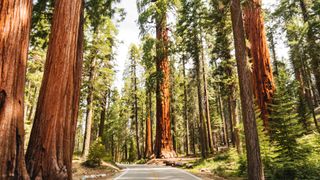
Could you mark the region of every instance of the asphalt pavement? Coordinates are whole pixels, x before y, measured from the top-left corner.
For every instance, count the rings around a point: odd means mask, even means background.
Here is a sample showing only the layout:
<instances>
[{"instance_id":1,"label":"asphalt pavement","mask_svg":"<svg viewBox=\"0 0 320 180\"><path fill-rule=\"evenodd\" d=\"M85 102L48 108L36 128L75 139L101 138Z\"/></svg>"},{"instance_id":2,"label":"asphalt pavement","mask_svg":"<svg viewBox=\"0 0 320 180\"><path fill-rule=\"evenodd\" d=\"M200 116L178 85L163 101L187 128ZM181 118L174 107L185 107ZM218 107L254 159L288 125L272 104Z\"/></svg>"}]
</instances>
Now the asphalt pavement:
<instances>
[{"instance_id":1,"label":"asphalt pavement","mask_svg":"<svg viewBox=\"0 0 320 180\"><path fill-rule=\"evenodd\" d=\"M123 164L119 166L121 166L124 168L122 173L113 179L118 180L201 180L201 178L194 176L196 175L191 174L188 172L181 169L170 167L163 166L147 165L123 165Z\"/></svg>"}]
</instances>

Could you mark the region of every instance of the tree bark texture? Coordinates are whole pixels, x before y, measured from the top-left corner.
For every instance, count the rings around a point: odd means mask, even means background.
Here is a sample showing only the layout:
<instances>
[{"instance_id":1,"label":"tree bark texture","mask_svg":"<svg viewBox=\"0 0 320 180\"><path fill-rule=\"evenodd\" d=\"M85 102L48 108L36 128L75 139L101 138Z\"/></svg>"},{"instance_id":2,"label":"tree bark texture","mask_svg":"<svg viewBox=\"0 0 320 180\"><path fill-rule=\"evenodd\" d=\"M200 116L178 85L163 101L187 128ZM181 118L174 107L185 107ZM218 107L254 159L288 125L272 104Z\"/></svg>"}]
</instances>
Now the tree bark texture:
<instances>
[{"instance_id":1,"label":"tree bark texture","mask_svg":"<svg viewBox=\"0 0 320 180\"><path fill-rule=\"evenodd\" d=\"M242 108L243 121L245 137L246 145L247 160L248 166L247 165L248 173L248 180L264 180L264 174L261 159L259 142L254 109L254 103L253 99L254 93L252 88L253 84L252 72L247 58L245 40L243 22L242 17L242 13L240 4L240 0L232 0L231 5L231 15L233 32L235 51L237 63L238 70L238 74L240 86L240 92Z\"/></svg>"},{"instance_id":2,"label":"tree bark texture","mask_svg":"<svg viewBox=\"0 0 320 180\"><path fill-rule=\"evenodd\" d=\"M136 144L138 159L141 159L140 147L139 138L139 130L138 113L138 103L137 90L138 92L137 85L137 80L136 69L137 63L135 58L132 59L133 77L134 98L133 111L134 109L133 115L134 113L135 126L136 140Z\"/></svg>"},{"instance_id":3,"label":"tree bark texture","mask_svg":"<svg viewBox=\"0 0 320 180\"><path fill-rule=\"evenodd\" d=\"M83 17L83 6L81 0L72 0L66 1L60 0L56 0L54 12L49 45L42 84L38 100L37 108L26 157L27 166L31 179L72 179L72 157L74 145L74 141L78 114L81 72L82 68L82 63Z\"/></svg>"},{"instance_id":4,"label":"tree bark texture","mask_svg":"<svg viewBox=\"0 0 320 180\"><path fill-rule=\"evenodd\" d=\"M205 117L204 114L203 99L202 84L202 65L201 67L202 64L200 60L200 54L199 47L197 48L196 46L195 51L195 64L196 72L197 84L198 102L199 117L200 125L200 137L201 151L201 155L204 159L206 157L207 153L207 141L206 126L204 118ZM195 35L195 41L196 43L198 41L198 37L196 37L198 35Z\"/></svg>"},{"instance_id":5,"label":"tree bark texture","mask_svg":"<svg viewBox=\"0 0 320 180\"><path fill-rule=\"evenodd\" d=\"M25 164L24 151L24 96L26 73L26 67L29 41L29 37L31 18L32 4L32 0L0 0L0 146L0 179L29 179Z\"/></svg>"},{"instance_id":6,"label":"tree bark texture","mask_svg":"<svg viewBox=\"0 0 320 180\"><path fill-rule=\"evenodd\" d=\"M159 158L168 158L177 156L173 148L171 131L170 122L170 83L170 68L168 56L168 31L166 23L166 15L162 15L164 16L158 18L156 24L156 36L158 41L156 49L157 49L156 54L156 67L158 75L157 81L156 96L156 110L157 108L156 117L157 121L156 126L155 155Z\"/></svg>"},{"instance_id":7,"label":"tree bark texture","mask_svg":"<svg viewBox=\"0 0 320 180\"><path fill-rule=\"evenodd\" d=\"M152 146L152 134L151 117L151 112L152 106L151 102L152 100L151 93L149 90L147 93L147 104L148 108L147 109L146 126L146 137L145 154L146 158L147 158L151 157L153 153Z\"/></svg>"},{"instance_id":8,"label":"tree bark texture","mask_svg":"<svg viewBox=\"0 0 320 180\"><path fill-rule=\"evenodd\" d=\"M104 133L105 123L105 119L107 114L108 108L109 110L110 94L110 89L108 89L105 93L103 97L103 101L102 105L101 109L102 108L100 116L99 130L99 134L98 136L102 138Z\"/></svg>"},{"instance_id":9,"label":"tree bark texture","mask_svg":"<svg viewBox=\"0 0 320 180\"><path fill-rule=\"evenodd\" d=\"M189 127L189 121L187 109L188 109L188 103L187 92L186 79L185 64L186 58L185 55L182 59L183 71L183 80L184 96L184 107L183 116L185 123L186 133L185 137L186 155L188 156L190 153L190 148Z\"/></svg>"},{"instance_id":10,"label":"tree bark texture","mask_svg":"<svg viewBox=\"0 0 320 180\"><path fill-rule=\"evenodd\" d=\"M253 85L255 97L257 101L259 107L261 111L261 116L265 129L268 131L269 126L268 121L269 110L268 109L268 104L272 102L272 97L274 93L275 87L273 77L272 67L270 61L270 56L266 38L263 16L262 15L261 0L250 0L246 2L244 9L244 14L245 28L246 36L250 43L248 52L249 58L251 58L253 65L253 79L254 77Z\"/></svg>"},{"instance_id":11,"label":"tree bark texture","mask_svg":"<svg viewBox=\"0 0 320 180\"><path fill-rule=\"evenodd\" d=\"M211 124L209 102L208 98L207 81L206 72L204 56L204 50L202 47L201 56L202 69L203 81L204 97L205 113L206 121L207 135L208 145L211 152L211 153L215 152L215 146L213 143L212 131Z\"/></svg>"}]
</instances>

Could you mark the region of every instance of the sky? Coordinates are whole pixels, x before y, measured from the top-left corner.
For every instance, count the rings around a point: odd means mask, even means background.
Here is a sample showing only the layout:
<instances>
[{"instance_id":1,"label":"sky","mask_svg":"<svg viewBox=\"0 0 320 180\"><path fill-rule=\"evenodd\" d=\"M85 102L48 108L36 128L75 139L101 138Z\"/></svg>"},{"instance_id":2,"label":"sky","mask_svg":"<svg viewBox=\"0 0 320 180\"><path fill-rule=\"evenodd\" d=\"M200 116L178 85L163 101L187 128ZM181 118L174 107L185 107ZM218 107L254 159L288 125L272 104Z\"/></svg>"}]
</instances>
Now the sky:
<instances>
[{"instance_id":1,"label":"sky","mask_svg":"<svg viewBox=\"0 0 320 180\"><path fill-rule=\"evenodd\" d=\"M123 8L127 14L125 20L119 23L118 31L119 30L117 38L120 42L116 50L115 62L116 66L116 79L114 85L120 92L124 85L123 78L123 74L128 57L128 53L129 47L132 43L139 44L140 41L139 38L140 31L137 22L138 14L136 4L136 0L122 0L118 7ZM284 39L277 39L277 54L280 59L288 57L288 48L284 44ZM278 0L264 0L263 3L264 7L272 7Z\"/></svg>"}]
</instances>

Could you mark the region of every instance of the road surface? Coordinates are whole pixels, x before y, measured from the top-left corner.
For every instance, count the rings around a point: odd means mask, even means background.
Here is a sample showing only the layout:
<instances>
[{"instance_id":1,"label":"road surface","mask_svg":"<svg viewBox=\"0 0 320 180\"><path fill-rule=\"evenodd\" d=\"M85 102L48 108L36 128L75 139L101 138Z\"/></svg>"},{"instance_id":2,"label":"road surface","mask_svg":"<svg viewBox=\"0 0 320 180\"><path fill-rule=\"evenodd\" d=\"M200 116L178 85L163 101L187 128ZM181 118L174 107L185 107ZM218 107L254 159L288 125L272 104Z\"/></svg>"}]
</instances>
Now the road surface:
<instances>
[{"instance_id":1,"label":"road surface","mask_svg":"<svg viewBox=\"0 0 320 180\"><path fill-rule=\"evenodd\" d=\"M115 177L115 180L201 180L201 179L183 170L177 168L161 166L141 165L119 165L126 169L123 170L123 171L119 176Z\"/></svg>"}]
</instances>

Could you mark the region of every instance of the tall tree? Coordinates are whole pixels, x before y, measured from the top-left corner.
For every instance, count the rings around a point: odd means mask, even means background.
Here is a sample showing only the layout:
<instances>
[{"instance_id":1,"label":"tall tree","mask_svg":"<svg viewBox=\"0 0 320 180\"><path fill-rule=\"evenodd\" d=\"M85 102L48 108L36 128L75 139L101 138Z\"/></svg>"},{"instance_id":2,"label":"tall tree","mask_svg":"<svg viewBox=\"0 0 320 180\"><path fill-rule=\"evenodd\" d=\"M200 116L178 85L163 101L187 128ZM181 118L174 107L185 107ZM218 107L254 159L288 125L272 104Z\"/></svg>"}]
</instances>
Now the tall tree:
<instances>
[{"instance_id":1,"label":"tall tree","mask_svg":"<svg viewBox=\"0 0 320 180\"><path fill-rule=\"evenodd\" d=\"M95 104L97 99L105 102L104 95L111 84L110 81L112 78L108 77L111 73L107 71L110 69L109 61L113 60L112 59L112 47L114 44L114 31L116 31L111 19L114 14L112 7L114 0L89 0L86 4L86 11L88 22L88 32L94 38L86 40L87 44L86 48L89 52L85 62L84 76L87 81L83 84L87 91L86 102L86 119L85 134L82 155L85 159L88 155L90 146L92 139L93 141L96 137L92 135L95 134L96 129L92 128L94 123L94 118L97 109ZM99 91L103 93L97 92Z\"/></svg>"},{"instance_id":2,"label":"tall tree","mask_svg":"<svg viewBox=\"0 0 320 180\"><path fill-rule=\"evenodd\" d=\"M137 64L140 57L140 54L139 49L135 44L131 45L129 52L131 66L130 64L131 79L132 78L131 82L133 91L133 99L132 110L133 110L132 114L135 124L135 129L136 143L136 147L137 151L138 159L141 159L140 148L139 135L139 131L138 112L138 97L137 93L138 93L137 71Z\"/></svg>"},{"instance_id":3,"label":"tall tree","mask_svg":"<svg viewBox=\"0 0 320 180\"><path fill-rule=\"evenodd\" d=\"M307 41L308 45L307 52L309 54L311 61L311 65L313 73L315 78L317 92L320 93L320 62L319 55L320 57L319 50L320 46L319 43L316 42L317 36L316 38L315 33L316 35L314 22L313 24L311 19L310 21L310 17L305 0L299 0L299 3L301 10L303 18L303 20L308 26L307 37Z\"/></svg>"},{"instance_id":4,"label":"tall tree","mask_svg":"<svg viewBox=\"0 0 320 180\"><path fill-rule=\"evenodd\" d=\"M173 149L172 139L171 132L170 123L170 91L169 86L170 72L170 68L168 56L168 41L167 14L167 10L168 6L167 1L163 0L157 0L156 3L157 8L160 9L160 13L157 13L156 22L156 36L157 40L156 49L156 66L158 75L156 93L156 105L157 109L156 116L157 121L156 126L156 134L155 149L155 153L157 157L172 157L176 156L176 155Z\"/></svg>"},{"instance_id":5,"label":"tall tree","mask_svg":"<svg viewBox=\"0 0 320 180\"><path fill-rule=\"evenodd\" d=\"M238 153L242 152L241 151L239 128L239 124L237 108L237 92L238 86L236 78L236 63L233 59L231 55L231 42L230 37L232 30L230 20L230 11L227 6L230 2L230 0L225 0L217 2L213 0L211 3L214 10L212 13L213 21L218 22L214 24L216 34L215 35L215 39L213 51L213 55L215 60L216 65L219 58L221 61L215 71L222 76L218 76L219 87L218 88L219 92L224 92L227 96L227 101L229 114L228 119L230 119L229 123L232 134L231 139L233 144L237 149Z\"/></svg>"},{"instance_id":6,"label":"tall tree","mask_svg":"<svg viewBox=\"0 0 320 180\"><path fill-rule=\"evenodd\" d=\"M235 51L237 63L239 81L240 85L240 92L242 109L243 121L245 137L248 168L248 180L264 180L264 174L261 159L259 142L257 128L255 114L253 98L254 93L252 88L253 86L253 82L252 73L247 59L245 39L245 35L242 18L242 12L240 4L240 0L231 0L231 15L233 32Z\"/></svg>"},{"instance_id":7,"label":"tall tree","mask_svg":"<svg viewBox=\"0 0 320 180\"><path fill-rule=\"evenodd\" d=\"M82 62L83 20L79 20L83 18L83 2L79 0L66 1L56 0L55 5L48 52L43 80L38 101L37 108L29 144L26 155L26 159L28 171L32 179L72 179L72 158L79 102L80 82Z\"/></svg>"},{"instance_id":8,"label":"tall tree","mask_svg":"<svg viewBox=\"0 0 320 180\"><path fill-rule=\"evenodd\" d=\"M204 3L200 0L196 0L194 1L182 1L182 7L180 11L177 32L182 38L182 42L185 46L185 51L188 52L194 63L194 75L197 89L198 101L198 115L200 123L199 130L200 135L201 153L202 157L206 157L209 147L213 152L212 137L212 133L208 132L209 128L208 127L212 125L209 121L209 109L206 108L205 103L208 103L205 96L204 91L206 88L204 81L206 79L204 74L204 58L203 35L202 31L203 27L203 13L205 8Z\"/></svg>"},{"instance_id":9,"label":"tall tree","mask_svg":"<svg viewBox=\"0 0 320 180\"><path fill-rule=\"evenodd\" d=\"M270 113L267 106L268 103L271 103L273 94L275 89L275 84L274 86L272 67L270 61L270 56L265 32L263 16L262 15L261 0L250 0L245 2L244 9L244 14L245 28L246 36L250 43L247 45L248 49L248 53L249 57L253 64L253 71L254 77L253 86L256 99L260 109L261 109L261 117L264 123L264 127L268 132L268 114Z\"/></svg>"},{"instance_id":10,"label":"tall tree","mask_svg":"<svg viewBox=\"0 0 320 180\"><path fill-rule=\"evenodd\" d=\"M208 88L207 84L206 65L205 61L204 46L202 49L201 55L202 73L204 96L205 115L206 119L206 123L208 142L209 148L212 153L215 152L215 146L213 140L211 124L210 115L210 109Z\"/></svg>"},{"instance_id":11,"label":"tall tree","mask_svg":"<svg viewBox=\"0 0 320 180\"><path fill-rule=\"evenodd\" d=\"M188 109L188 104L187 85L186 78L187 80L186 73L186 55L183 55L182 59L183 77L183 83L184 97L183 102L184 100L183 111L183 117L185 121L185 127L186 131L185 140L186 155L189 155L190 153L190 137L189 126Z\"/></svg>"},{"instance_id":12,"label":"tall tree","mask_svg":"<svg viewBox=\"0 0 320 180\"><path fill-rule=\"evenodd\" d=\"M1 0L0 3L0 65L0 135L0 142L1 146L0 151L0 179L29 179L25 164L24 151L24 97L25 79L29 38L31 20L32 2L31 0L22 1L16 0L9 1Z\"/></svg>"},{"instance_id":13,"label":"tall tree","mask_svg":"<svg viewBox=\"0 0 320 180\"><path fill-rule=\"evenodd\" d=\"M145 75L146 81L145 79L146 99L146 104L147 110L146 115L146 132L145 137L146 135L145 154L146 158L148 158L152 156L153 152L153 138L152 134L153 127L152 129L153 109L152 96L155 89L155 78L156 72L154 58L155 60L155 39L151 37L152 36L148 34L143 37L142 52L142 64L145 70Z\"/></svg>"},{"instance_id":14,"label":"tall tree","mask_svg":"<svg viewBox=\"0 0 320 180\"><path fill-rule=\"evenodd\" d=\"M145 33L149 27L148 26L148 22L153 22L156 26L156 37L157 41L156 46L156 61L157 77L156 100L156 128L155 153L156 157L175 157L176 155L173 149L170 120L170 85L169 81L170 77L170 68L168 55L169 55L168 47L169 39L168 35L167 18L167 13L171 5L174 5L175 1L173 0L156 0L151 2L147 1L140 0L138 3L138 10L140 13L139 18L140 28L142 33Z\"/></svg>"}]
</instances>

